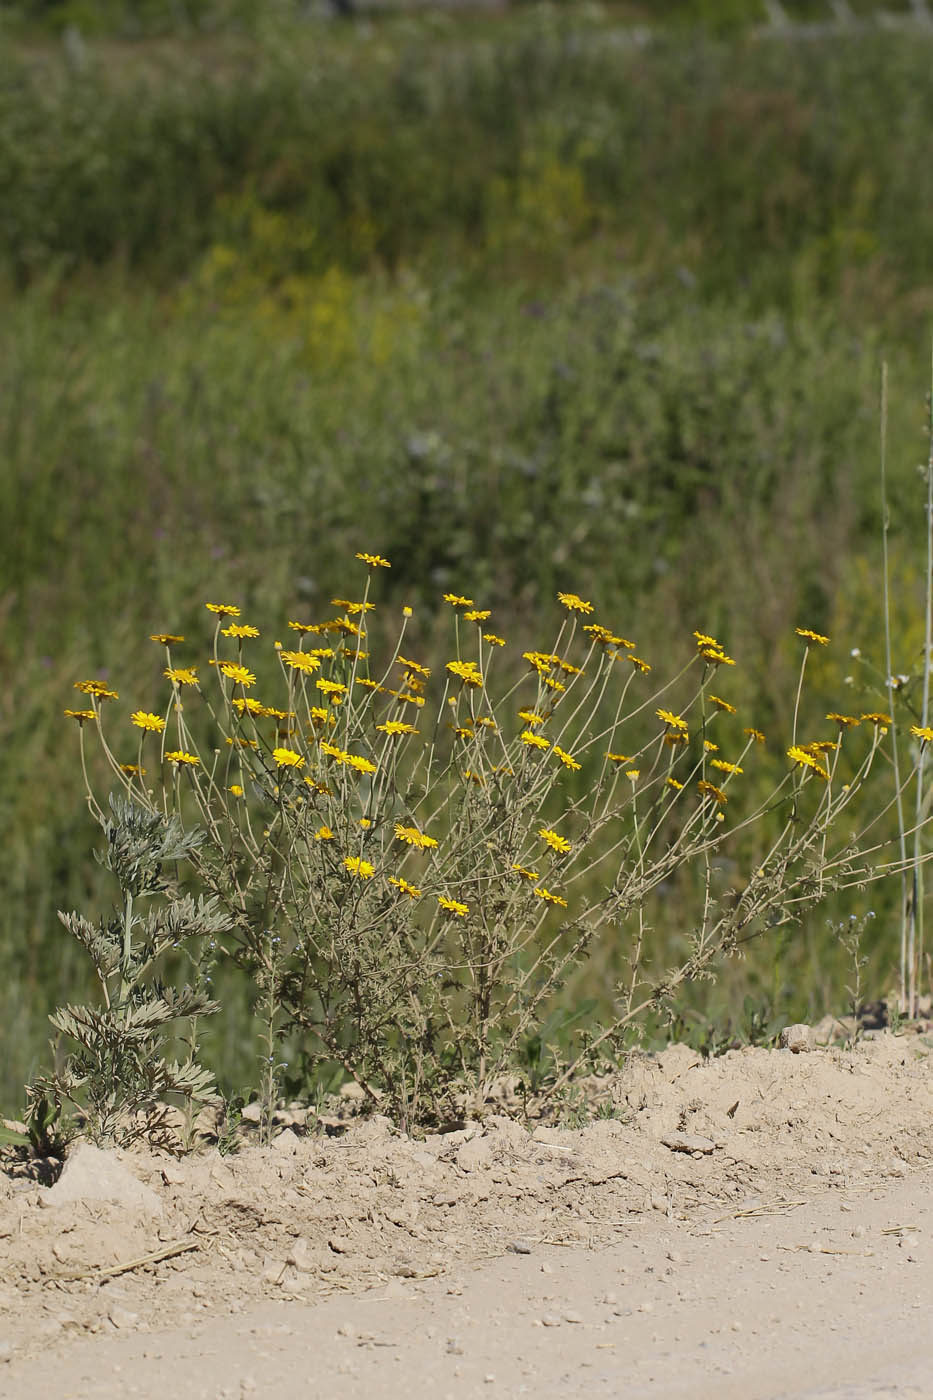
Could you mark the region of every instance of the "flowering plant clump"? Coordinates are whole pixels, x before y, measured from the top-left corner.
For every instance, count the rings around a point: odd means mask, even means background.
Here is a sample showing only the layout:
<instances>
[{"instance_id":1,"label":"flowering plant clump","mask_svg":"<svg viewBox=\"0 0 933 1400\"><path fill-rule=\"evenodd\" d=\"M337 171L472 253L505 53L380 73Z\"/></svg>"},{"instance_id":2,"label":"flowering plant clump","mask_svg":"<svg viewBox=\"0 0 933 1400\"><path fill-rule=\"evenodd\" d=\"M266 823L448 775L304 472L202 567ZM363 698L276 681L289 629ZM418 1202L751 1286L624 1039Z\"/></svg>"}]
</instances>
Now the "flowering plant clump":
<instances>
[{"instance_id":1,"label":"flowering plant clump","mask_svg":"<svg viewBox=\"0 0 933 1400\"><path fill-rule=\"evenodd\" d=\"M739 705L719 694L736 662L713 635L697 630L679 672L658 684L632 641L592 617L595 605L573 592L557 595L566 613L551 649L522 651L484 629L490 612L462 594L447 594L454 639L449 654L430 665L411 635L411 609L403 609L395 645L379 660L367 649L371 585L388 560L361 552L368 576L361 600L337 599L338 614L322 620L288 619L298 644L267 648L234 604L207 603L215 622L212 656L176 658L177 635L161 632L168 692L115 721L104 683L82 685L91 710L75 712L82 752L93 727L117 783L135 805L199 828L204 837L190 853L201 885L230 923L229 951L261 991L268 1063L274 1065L276 1039L300 1037L307 1057L340 1064L370 1098L409 1122L442 1116L485 1097L544 1024L568 978L603 939L625 949L627 971L614 990L615 1013L553 1077L554 1092L580 1067L619 1050L643 1013L668 1005L677 988L766 928L788 923L831 890L886 871L848 835L833 843L833 829L871 770L886 730L881 716L828 716L832 736L785 737L778 776L762 800L748 780L756 764L768 763L764 732L743 723ZM684 865L698 871L702 896L681 966L659 972L651 965L648 901ZM734 892L717 883L722 857L768 813L770 836ZM806 654L829 639L800 628ZM773 811L785 816L774 837Z\"/></svg>"}]
</instances>

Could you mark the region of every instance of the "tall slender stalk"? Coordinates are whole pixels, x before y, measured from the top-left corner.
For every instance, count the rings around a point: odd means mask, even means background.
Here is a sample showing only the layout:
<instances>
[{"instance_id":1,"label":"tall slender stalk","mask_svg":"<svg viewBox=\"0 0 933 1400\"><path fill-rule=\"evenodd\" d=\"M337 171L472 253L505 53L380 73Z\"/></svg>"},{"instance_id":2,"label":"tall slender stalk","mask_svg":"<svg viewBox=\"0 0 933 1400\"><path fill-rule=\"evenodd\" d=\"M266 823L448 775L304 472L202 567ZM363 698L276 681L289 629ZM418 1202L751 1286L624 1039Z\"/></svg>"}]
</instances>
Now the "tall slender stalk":
<instances>
[{"instance_id":1,"label":"tall slender stalk","mask_svg":"<svg viewBox=\"0 0 933 1400\"><path fill-rule=\"evenodd\" d=\"M906 831L895 724L892 728L892 746L901 875L901 908L902 912L900 962L899 1008L901 1012L908 1011L908 968L913 949L914 935L913 923L914 909L908 883L907 862ZM885 644L885 668L887 683L889 710L893 720L895 715L891 637L889 553L888 546L889 517L886 464L888 399L888 367L886 361L882 365L881 392L880 458L883 566L883 601Z\"/></svg>"},{"instance_id":2,"label":"tall slender stalk","mask_svg":"<svg viewBox=\"0 0 933 1400\"><path fill-rule=\"evenodd\" d=\"M921 742L916 771L916 813L913 846L911 943L909 948L908 997L911 1016L917 1016L917 978L923 954L923 876L921 860L921 823L923 818L925 765L927 745ZM926 470L926 525L927 545L925 591L925 622L921 726L928 727L930 703L931 647L933 643L933 347L931 347L931 388L928 403L928 456Z\"/></svg>"}]
</instances>

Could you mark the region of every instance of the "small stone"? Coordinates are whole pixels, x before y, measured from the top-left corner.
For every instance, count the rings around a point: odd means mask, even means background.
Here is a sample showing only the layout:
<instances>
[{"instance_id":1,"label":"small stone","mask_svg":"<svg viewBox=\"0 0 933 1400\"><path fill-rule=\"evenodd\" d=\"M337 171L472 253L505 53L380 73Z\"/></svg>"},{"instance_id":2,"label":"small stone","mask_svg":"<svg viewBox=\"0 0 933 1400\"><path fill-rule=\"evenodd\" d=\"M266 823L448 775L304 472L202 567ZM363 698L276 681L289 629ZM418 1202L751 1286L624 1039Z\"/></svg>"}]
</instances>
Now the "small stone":
<instances>
[{"instance_id":1,"label":"small stone","mask_svg":"<svg viewBox=\"0 0 933 1400\"><path fill-rule=\"evenodd\" d=\"M814 1040L812 1028L808 1025L803 1023L796 1023L786 1027L781 1031L779 1040L780 1048L789 1050L793 1053L811 1052L813 1048Z\"/></svg>"},{"instance_id":2,"label":"small stone","mask_svg":"<svg viewBox=\"0 0 933 1400\"><path fill-rule=\"evenodd\" d=\"M356 1335L356 1330L352 1323L347 1322L338 1327L337 1331L337 1335L342 1337L351 1338Z\"/></svg>"},{"instance_id":3,"label":"small stone","mask_svg":"<svg viewBox=\"0 0 933 1400\"><path fill-rule=\"evenodd\" d=\"M457 1165L461 1170L470 1171L487 1166L491 1163L493 1152L492 1144L489 1139L476 1137L465 1143L458 1149L455 1159Z\"/></svg>"},{"instance_id":4,"label":"small stone","mask_svg":"<svg viewBox=\"0 0 933 1400\"><path fill-rule=\"evenodd\" d=\"M496 1379L495 1375L492 1373L488 1373L484 1375L484 1384L494 1384Z\"/></svg>"},{"instance_id":5,"label":"small stone","mask_svg":"<svg viewBox=\"0 0 933 1400\"><path fill-rule=\"evenodd\" d=\"M864 1238L866 1234L866 1227L862 1224L858 1224L851 1232L851 1237L855 1239Z\"/></svg>"},{"instance_id":6,"label":"small stone","mask_svg":"<svg viewBox=\"0 0 933 1400\"><path fill-rule=\"evenodd\" d=\"M638 1307L638 1312L648 1314L653 1312L654 1306L652 1300L645 1300Z\"/></svg>"},{"instance_id":7,"label":"small stone","mask_svg":"<svg viewBox=\"0 0 933 1400\"><path fill-rule=\"evenodd\" d=\"M574 1311L568 1311L563 1314L563 1320L568 1323L573 1324L583 1324L583 1317L578 1313Z\"/></svg>"},{"instance_id":8,"label":"small stone","mask_svg":"<svg viewBox=\"0 0 933 1400\"><path fill-rule=\"evenodd\" d=\"M446 1350L447 1354L460 1356L464 1354L464 1348L458 1337L448 1337L446 1344Z\"/></svg>"},{"instance_id":9,"label":"small stone","mask_svg":"<svg viewBox=\"0 0 933 1400\"><path fill-rule=\"evenodd\" d=\"M290 1156L297 1154L299 1144L299 1140L296 1134L290 1127L286 1127L271 1140L270 1148L281 1155Z\"/></svg>"},{"instance_id":10,"label":"small stone","mask_svg":"<svg viewBox=\"0 0 933 1400\"><path fill-rule=\"evenodd\" d=\"M105 1151L85 1142L79 1142L69 1153L59 1180L44 1193L44 1202L53 1207L84 1200L100 1200L114 1203L152 1215L162 1215L162 1203L158 1195L129 1171L113 1153Z\"/></svg>"},{"instance_id":11,"label":"small stone","mask_svg":"<svg viewBox=\"0 0 933 1400\"><path fill-rule=\"evenodd\" d=\"M673 1249L668 1251L666 1256L669 1261L676 1264L682 1263L684 1257L682 1253L675 1249Z\"/></svg>"},{"instance_id":12,"label":"small stone","mask_svg":"<svg viewBox=\"0 0 933 1400\"><path fill-rule=\"evenodd\" d=\"M456 1205L459 1198L457 1192L451 1190L438 1193L433 1199L433 1205L436 1207L452 1207Z\"/></svg>"},{"instance_id":13,"label":"small stone","mask_svg":"<svg viewBox=\"0 0 933 1400\"><path fill-rule=\"evenodd\" d=\"M546 1261L541 1264L540 1268L540 1272L544 1274L553 1274L553 1267Z\"/></svg>"},{"instance_id":14,"label":"small stone","mask_svg":"<svg viewBox=\"0 0 933 1400\"><path fill-rule=\"evenodd\" d=\"M529 1255L533 1252L530 1244L522 1240L514 1240L508 1246L508 1251L520 1255Z\"/></svg>"},{"instance_id":15,"label":"small stone","mask_svg":"<svg viewBox=\"0 0 933 1400\"><path fill-rule=\"evenodd\" d=\"M541 1325L545 1327L560 1327L560 1318L551 1314L543 1315L540 1321Z\"/></svg>"},{"instance_id":16,"label":"small stone","mask_svg":"<svg viewBox=\"0 0 933 1400\"><path fill-rule=\"evenodd\" d=\"M245 1122L258 1125L262 1120L263 1114L262 1105L258 1102L253 1102L246 1105L242 1110L240 1117Z\"/></svg>"},{"instance_id":17,"label":"small stone","mask_svg":"<svg viewBox=\"0 0 933 1400\"><path fill-rule=\"evenodd\" d=\"M13 1354L13 1350L12 1343L5 1338L0 1341L0 1363L9 1362Z\"/></svg>"},{"instance_id":18,"label":"small stone","mask_svg":"<svg viewBox=\"0 0 933 1400\"><path fill-rule=\"evenodd\" d=\"M336 1254L346 1254L352 1252L352 1245L350 1240L344 1236L333 1235L329 1237L327 1243L329 1248Z\"/></svg>"},{"instance_id":19,"label":"small stone","mask_svg":"<svg viewBox=\"0 0 933 1400\"><path fill-rule=\"evenodd\" d=\"M316 1261L311 1247L305 1238L299 1237L294 1242L291 1249L286 1257L286 1262L301 1271L308 1272L314 1268Z\"/></svg>"}]
</instances>

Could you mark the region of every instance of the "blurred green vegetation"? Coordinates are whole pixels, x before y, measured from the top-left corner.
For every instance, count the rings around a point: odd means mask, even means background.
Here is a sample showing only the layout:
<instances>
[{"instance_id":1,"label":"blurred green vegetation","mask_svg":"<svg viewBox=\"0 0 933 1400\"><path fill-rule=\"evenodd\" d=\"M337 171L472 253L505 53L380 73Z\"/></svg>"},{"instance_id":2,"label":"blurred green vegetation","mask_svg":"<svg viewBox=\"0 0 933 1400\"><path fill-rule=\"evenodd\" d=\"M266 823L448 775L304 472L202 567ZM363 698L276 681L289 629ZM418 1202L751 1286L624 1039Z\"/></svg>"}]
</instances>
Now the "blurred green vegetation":
<instances>
[{"instance_id":1,"label":"blurred green vegetation","mask_svg":"<svg viewBox=\"0 0 933 1400\"><path fill-rule=\"evenodd\" d=\"M75 4L22 6L0 61L0 506L6 526L0 560L0 1023L5 1027L0 1101L16 1110L21 1085L45 1054L46 1011L85 992L84 971L54 915L59 907L94 913L109 899L90 856L96 832L84 808L76 739L60 716L81 676L109 676L130 706L152 704L161 661L147 634L167 628L206 639L205 598L230 597L269 635L289 615L322 612L351 586L354 551L374 548L394 561L383 601L415 607L413 640L427 661L447 658L437 599L445 588L481 598L516 649L550 646L558 587L594 598L600 618L634 637L660 673L680 661L695 626L716 633L740 660L729 695L770 736L776 763L791 724L801 624L830 632L834 648L812 661L804 730L831 708L878 708L864 658L881 663L877 395L882 355L891 365L890 475L898 672L911 670L922 642L924 405L933 301L933 170L920 156L933 118L932 39L920 30L798 41L725 33L740 7L684 2L679 17L704 23L639 46L609 38L646 6L518 6L502 17L393 15L350 25L299 22L283 7L165 3ZM796 1020L842 1004L849 967L821 917L778 946L763 943L693 995L696 1015L726 1016L749 994ZM871 924L869 985L883 995L897 954L896 888L860 895L883 915ZM228 1016L213 1047L222 1079L238 1089L257 1071L242 1019ZM690 890L673 891L656 929L659 967L690 919ZM65 19L86 32L78 48L54 37ZM163 38L126 43L127 17ZM604 993L600 967L580 994Z\"/></svg>"}]
</instances>

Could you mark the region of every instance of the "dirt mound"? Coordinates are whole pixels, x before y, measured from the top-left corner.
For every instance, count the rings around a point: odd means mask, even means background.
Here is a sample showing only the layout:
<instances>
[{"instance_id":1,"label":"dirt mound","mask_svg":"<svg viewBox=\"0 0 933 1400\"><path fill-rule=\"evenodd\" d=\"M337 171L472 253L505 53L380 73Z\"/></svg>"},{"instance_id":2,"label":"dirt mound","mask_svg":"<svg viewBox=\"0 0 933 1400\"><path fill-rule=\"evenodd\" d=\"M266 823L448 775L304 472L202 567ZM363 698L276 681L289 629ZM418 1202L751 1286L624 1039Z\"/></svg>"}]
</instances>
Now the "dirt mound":
<instances>
[{"instance_id":1,"label":"dirt mound","mask_svg":"<svg viewBox=\"0 0 933 1400\"><path fill-rule=\"evenodd\" d=\"M641 1219L681 1221L754 1211L762 1198L782 1199L904 1176L933 1161L929 1135L933 1096L929 1038L884 1032L850 1050L828 1047L804 1054L744 1048L707 1062L683 1044L634 1060L624 1074L588 1084L596 1118L579 1128L516 1120L500 1112L459 1131L413 1140L381 1118L335 1118L322 1127L314 1115L293 1114L269 1146L247 1145L231 1156L211 1149L182 1158L143 1152L113 1154L159 1198L155 1208L96 1199L89 1193L61 1204L25 1165L8 1160L0 1177L0 1234L5 1264L0 1290L0 1355L11 1357L82 1334L156 1329L212 1313L238 1311L265 1298L315 1300L336 1294L399 1287L399 1280L428 1278L475 1261L550 1244L609 1244Z\"/></svg>"}]
</instances>

